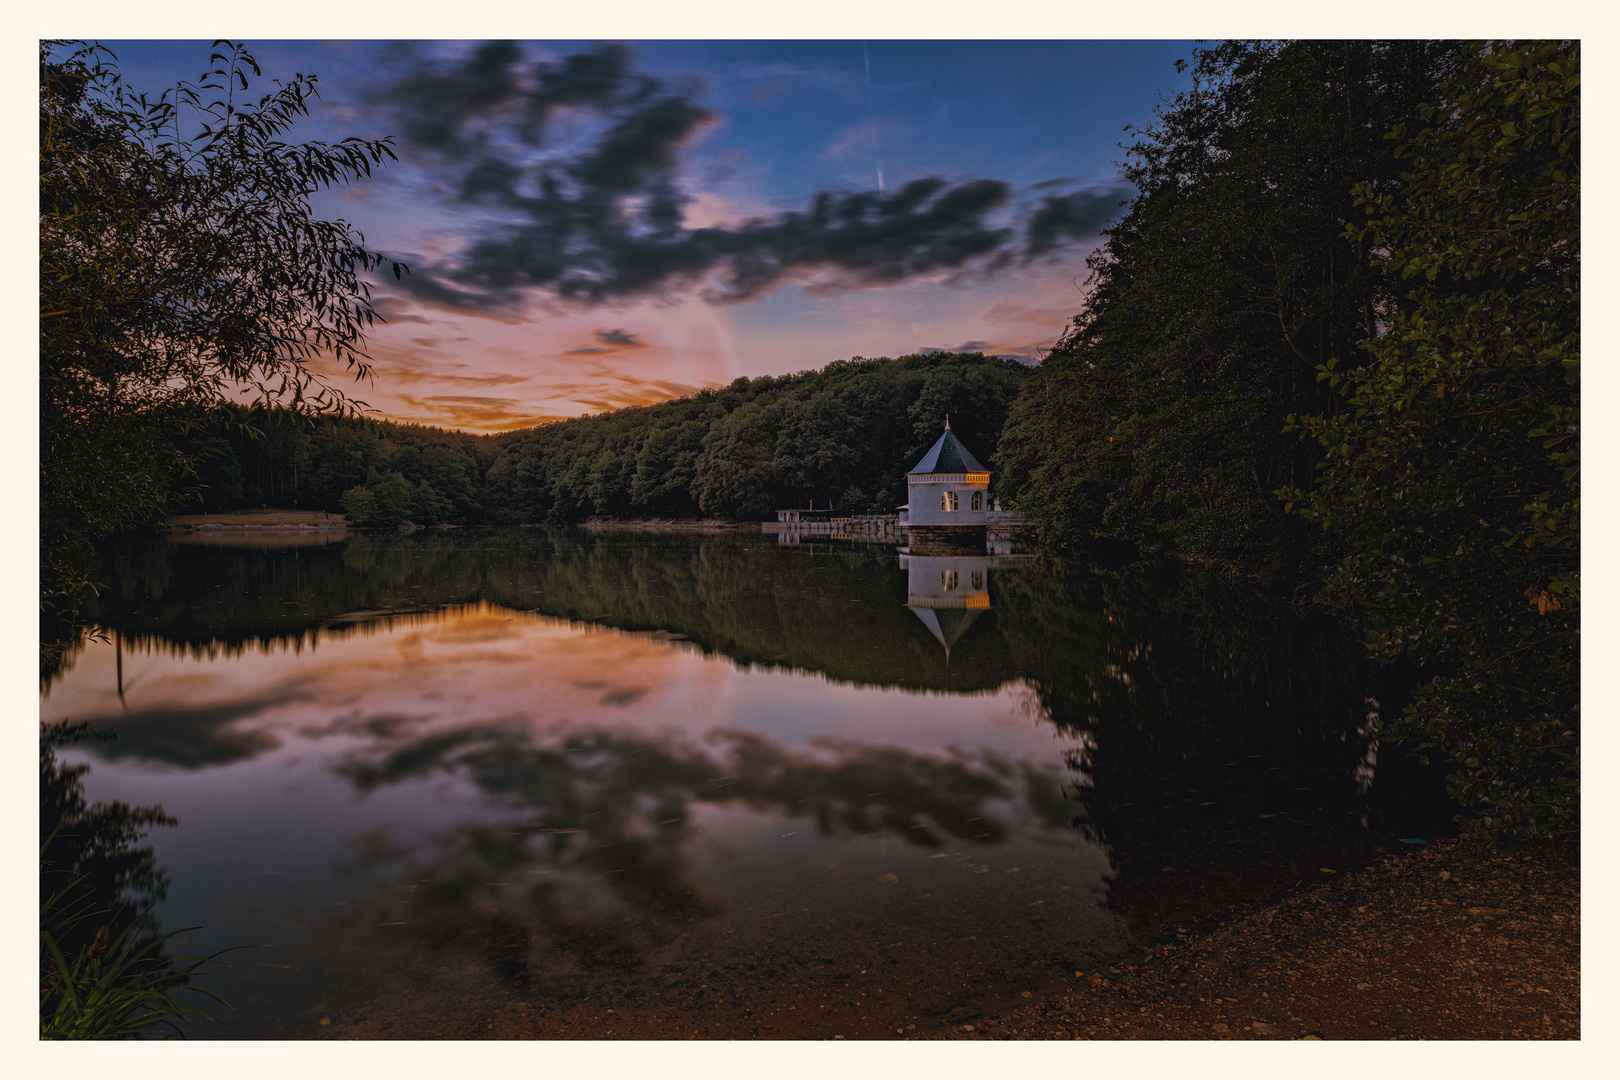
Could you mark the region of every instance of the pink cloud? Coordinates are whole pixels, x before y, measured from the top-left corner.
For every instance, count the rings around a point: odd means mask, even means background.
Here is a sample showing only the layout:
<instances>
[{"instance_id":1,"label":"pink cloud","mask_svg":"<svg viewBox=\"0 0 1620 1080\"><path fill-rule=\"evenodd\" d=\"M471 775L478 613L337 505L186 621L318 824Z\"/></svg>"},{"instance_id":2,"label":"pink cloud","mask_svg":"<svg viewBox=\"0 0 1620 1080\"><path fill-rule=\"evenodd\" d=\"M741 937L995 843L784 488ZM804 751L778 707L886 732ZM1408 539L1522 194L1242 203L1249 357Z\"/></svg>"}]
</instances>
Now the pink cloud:
<instances>
[{"instance_id":1,"label":"pink cloud","mask_svg":"<svg viewBox=\"0 0 1620 1080\"><path fill-rule=\"evenodd\" d=\"M985 321L1001 324L1023 324L1027 323L1045 326L1065 327L1078 309L1077 305L1066 308L1052 307L1036 307L1011 303L997 303L983 314Z\"/></svg>"},{"instance_id":2,"label":"pink cloud","mask_svg":"<svg viewBox=\"0 0 1620 1080\"><path fill-rule=\"evenodd\" d=\"M559 415L527 411L519 399L466 395L437 395L418 399L402 395L400 399L411 405L415 415L394 418L424 422L439 426L486 432L496 432L520 429L563 418Z\"/></svg>"},{"instance_id":3,"label":"pink cloud","mask_svg":"<svg viewBox=\"0 0 1620 1080\"><path fill-rule=\"evenodd\" d=\"M385 418L492 432L511 430L563 417L665 400L731 381L737 375L735 334L729 313L695 300L676 303L648 301L605 309L574 310L560 305L536 305L520 317L500 322L452 311L433 314L434 336L408 326L382 326L372 332L370 346L377 373L363 396Z\"/></svg>"}]
</instances>

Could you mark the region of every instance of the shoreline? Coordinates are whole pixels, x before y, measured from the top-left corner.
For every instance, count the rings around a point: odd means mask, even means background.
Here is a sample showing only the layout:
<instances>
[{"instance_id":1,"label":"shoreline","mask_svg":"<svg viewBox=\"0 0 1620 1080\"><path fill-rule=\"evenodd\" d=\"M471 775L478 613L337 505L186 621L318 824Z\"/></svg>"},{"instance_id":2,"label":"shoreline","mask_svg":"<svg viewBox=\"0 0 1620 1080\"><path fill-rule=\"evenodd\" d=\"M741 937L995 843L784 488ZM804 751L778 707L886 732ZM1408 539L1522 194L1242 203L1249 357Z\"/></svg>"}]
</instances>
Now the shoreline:
<instances>
[{"instance_id":1,"label":"shoreline","mask_svg":"<svg viewBox=\"0 0 1620 1080\"><path fill-rule=\"evenodd\" d=\"M579 524L580 528L592 531L663 531L718 532L759 529L760 522L737 522L718 519L651 519L629 520L591 519Z\"/></svg>"},{"instance_id":2,"label":"shoreline","mask_svg":"<svg viewBox=\"0 0 1620 1080\"><path fill-rule=\"evenodd\" d=\"M350 524L343 515L322 516L321 512L270 508L266 509L203 514L175 515L166 524L175 531L290 529L357 531L363 527ZM683 531L714 532L758 530L762 523L753 521L740 522L712 519L650 519L628 520L591 519L573 526L592 531ZM525 523L511 528L533 528L542 526ZM435 526L435 528L460 528L464 526Z\"/></svg>"},{"instance_id":3,"label":"shoreline","mask_svg":"<svg viewBox=\"0 0 1620 1080\"><path fill-rule=\"evenodd\" d=\"M176 531L198 531L252 529L292 529L348 531L351 527L343 516L323 516L321 511L305 511L270 508L256 511L238 511L219 513L177 515L168 519L167 524Z\"/></svg>"},{"instance_id":4,"label":"shoreline","mask_svg":"<svg viewBox=\"0 0 1620 1080\"><path fill-rule=\"evenodd\" d=\"M1125 972L1072 979L1065 990L914 1037L939 1039L1349 1040L1580 1039L1580 868L1574 858L1558 861L1467 840L1438 840L1419 851L1391 854L1370 868L1309 889L1224 925L1200 939L1158 947Z\"/></svg>"}]
</instances>

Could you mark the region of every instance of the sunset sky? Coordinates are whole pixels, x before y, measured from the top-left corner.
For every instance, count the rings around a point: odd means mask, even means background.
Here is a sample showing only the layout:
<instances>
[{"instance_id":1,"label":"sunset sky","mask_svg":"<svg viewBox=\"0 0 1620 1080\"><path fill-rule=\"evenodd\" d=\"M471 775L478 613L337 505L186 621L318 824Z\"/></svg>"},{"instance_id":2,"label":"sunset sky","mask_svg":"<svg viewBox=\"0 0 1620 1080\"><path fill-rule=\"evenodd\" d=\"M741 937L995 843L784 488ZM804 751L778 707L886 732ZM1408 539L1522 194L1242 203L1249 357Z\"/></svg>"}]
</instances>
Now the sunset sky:
<instances>
[{"instance_id":1,"label":"sunset sky","mask_svg":"<svg viewBox=\"0 0 1620 1080\"><path fill-rule=\"evenodd\" d=\"M1186 41L848 41L418 42L248 42L268 80L301 72L320 76L323 99L297 138L395 137L401 161L376 180L317 198L318 211L356 224L373 248L411 265L409 281L380 283L375 298L389 321L370 338L376 378L351 390L384 416L486 433L667 398L737 378L817 368L835 359L943 348L1037 357L1079 308L1086 256L1129 194L1117 167L1126 124L1147 125L1159 96L1190 84L1174 67L1193 47ZM127 84L151 92L205 70L209 42L102 41L116 52Z\"/></svg>"}]
</instances>

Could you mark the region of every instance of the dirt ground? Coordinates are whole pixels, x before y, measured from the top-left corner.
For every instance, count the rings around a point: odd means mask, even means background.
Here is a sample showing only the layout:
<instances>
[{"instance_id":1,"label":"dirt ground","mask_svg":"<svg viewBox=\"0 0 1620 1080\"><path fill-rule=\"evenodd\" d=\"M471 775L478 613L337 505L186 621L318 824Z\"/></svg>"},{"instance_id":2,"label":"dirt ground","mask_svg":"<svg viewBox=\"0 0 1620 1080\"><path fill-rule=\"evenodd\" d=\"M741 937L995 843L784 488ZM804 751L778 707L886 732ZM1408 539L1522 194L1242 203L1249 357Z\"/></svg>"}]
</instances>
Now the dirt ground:
<instances>
[{"instance_id":1,"label":"dirt ground","mask_svg":"<svg viewBox=\"0 0 1620 1080\"><path fill-rule=\"evenodd\" d=\"M225 513L180 515L171 519L170 524L177 528L196 529L256 527L296 527L347 528L346 520L339 514L324 514L318 511L309 511L270 508L258 510L247 510Z\"/></svg>"},{"instance_id":2,"label":"dirt ground","mask_svg":"<svg viewBox=\"0 0 1620 1080\"><path fill-rule=\"evenodd\" d=\"M915 1037L962 1039L1580 1039L1580 888L1578 867L1464 841L1443 839L1417 853L1391 855L1369 871L1346 875L1227 925L1201 940L1158 948L1137 967L1082 979L1064 993L1035 997L1020 1007Z\"/></svg>"}]
</instances>

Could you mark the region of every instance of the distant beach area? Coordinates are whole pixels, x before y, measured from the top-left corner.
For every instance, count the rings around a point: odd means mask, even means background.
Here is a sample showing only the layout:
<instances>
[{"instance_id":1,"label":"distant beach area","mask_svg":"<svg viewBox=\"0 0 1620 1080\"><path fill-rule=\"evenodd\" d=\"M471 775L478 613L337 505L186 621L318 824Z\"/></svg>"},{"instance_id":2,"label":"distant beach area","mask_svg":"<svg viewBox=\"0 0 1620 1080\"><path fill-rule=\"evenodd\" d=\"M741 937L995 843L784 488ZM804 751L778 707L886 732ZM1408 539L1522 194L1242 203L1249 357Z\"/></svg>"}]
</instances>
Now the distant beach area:
<instances>
[{"instance_id":1,"label":"distant beach area","mask_svg":"<svg viewBox=\"0 0 1620 1080\"><path fill-rule=\"evenodd\" d=\"M169 524L178 529L261 528L299 528L348 529L348 524L343 515L311 511L266 508L259 510L244 510L220 513L180 515L171 518Z\"/></svg>"}]
</instances>

